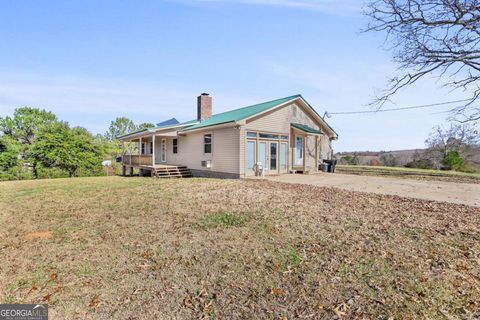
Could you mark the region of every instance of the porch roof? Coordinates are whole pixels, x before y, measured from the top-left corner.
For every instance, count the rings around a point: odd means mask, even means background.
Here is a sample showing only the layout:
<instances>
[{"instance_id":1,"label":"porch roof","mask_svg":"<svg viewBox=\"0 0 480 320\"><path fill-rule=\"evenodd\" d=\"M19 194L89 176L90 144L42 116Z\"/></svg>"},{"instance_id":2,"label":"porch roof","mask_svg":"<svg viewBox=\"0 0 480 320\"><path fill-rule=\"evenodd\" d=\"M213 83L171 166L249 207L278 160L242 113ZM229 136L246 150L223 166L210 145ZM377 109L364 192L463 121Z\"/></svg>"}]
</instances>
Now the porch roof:
<instances>
[{"instance_id":1,"label":"porch roof","mask_svg":"<svg viewBox=\"0 0 480 320\"><path fill-rule=\"evenodd\" d=\"M199 123L196 119L182 123L169 125L162 125L152 128L145 129L130 133L122 136L118 136L117 139L122 140L130 140L140 138L140 137L156 135L160 136L164 135L165 136L176 136L178 131L182 130L183 128Z\"/></svg>"},{"instance_id":2,"label":"porch roof","mask_svg":"<svg viewBox=\"0 0 480 320\"><path fill-rule=\"evenodd\" d=\"M309 134L319 135L323 135L323 132L320 130L315 129L310 127L306 125L295 123L291 123L291 126L299 130Z\"/></svg>"}]
</instances>

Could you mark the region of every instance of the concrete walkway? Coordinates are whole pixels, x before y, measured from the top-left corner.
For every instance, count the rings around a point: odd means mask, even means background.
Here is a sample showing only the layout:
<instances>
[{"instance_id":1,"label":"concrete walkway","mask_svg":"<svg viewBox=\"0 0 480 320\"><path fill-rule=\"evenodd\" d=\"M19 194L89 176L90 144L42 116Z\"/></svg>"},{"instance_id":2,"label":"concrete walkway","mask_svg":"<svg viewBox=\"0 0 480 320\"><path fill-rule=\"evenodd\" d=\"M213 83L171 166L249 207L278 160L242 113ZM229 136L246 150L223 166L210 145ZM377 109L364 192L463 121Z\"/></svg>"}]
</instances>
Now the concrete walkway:
<instances>
[{"instance_id":1,"label":"concrete walkway","mask_svg":"<svg viewBox=\"0 0 480 320\"><path fill-rule=\"evenodd\" d=\"M426 181L398 178L351 175L334 173L336 174L318 173L320 174L309 175L287 174L279 176L271 176L264 178L273 181L277 181L289 183L306 184L317 186L335 187L352 191L357 191L393 195L454 203L480 207L480 184L455 183L451 182L433 181Z\"/></svg>"}]
</instances>

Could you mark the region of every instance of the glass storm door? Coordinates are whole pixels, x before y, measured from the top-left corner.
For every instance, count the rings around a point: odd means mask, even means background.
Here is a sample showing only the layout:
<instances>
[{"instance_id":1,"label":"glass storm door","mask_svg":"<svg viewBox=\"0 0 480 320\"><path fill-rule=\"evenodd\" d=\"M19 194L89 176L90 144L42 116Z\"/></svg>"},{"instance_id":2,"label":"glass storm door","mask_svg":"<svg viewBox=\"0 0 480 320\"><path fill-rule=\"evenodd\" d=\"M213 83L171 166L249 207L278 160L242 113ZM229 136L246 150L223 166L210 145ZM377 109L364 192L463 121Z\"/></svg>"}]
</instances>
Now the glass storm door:
<instances>
[{"instance_id":1,"label":"glass storm door","mask_svg":"<svg viewBox=\"0 0 480 320\"><path fill-rule=\"evenodd\" d=\"M269 169L271 173L277 173L278 171L277 153L278 149L278 143L276 142L270 142L269 145L270 145L269 164Z\"/></svg>"},{"instance_id":2,"label":"glass storm door","mask_svg":"<svg viewBox=\"0 0 480 320\"><path fill-rule=\"evenodd\" d=\"M259 147L258 162L263 166L264 170L268 170L267 153L267 143L265 142L261 142L259 143Z\"/></svg>"},{"instance_id":3,"label":"glass storm door","mask_svg":"<svg viewBox=\"0 0 480 320\"><path fill-rule=\"evenodd\" d=\"M166 139L162 139L161 142L161 162L166 162L167 160L167 154L166 156L167 150L167 146Z\"/></svg>"}]
</instances>

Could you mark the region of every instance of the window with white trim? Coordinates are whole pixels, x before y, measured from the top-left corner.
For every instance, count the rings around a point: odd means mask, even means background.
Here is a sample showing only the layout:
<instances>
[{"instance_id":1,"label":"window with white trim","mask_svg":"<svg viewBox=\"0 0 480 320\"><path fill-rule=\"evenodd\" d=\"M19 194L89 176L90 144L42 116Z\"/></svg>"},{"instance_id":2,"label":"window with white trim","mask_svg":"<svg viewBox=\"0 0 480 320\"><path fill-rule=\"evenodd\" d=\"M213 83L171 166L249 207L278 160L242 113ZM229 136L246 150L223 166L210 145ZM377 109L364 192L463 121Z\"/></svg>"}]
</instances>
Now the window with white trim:
<instances>
[{"instance_id":1,"label":"window with white trim","mask_svg":"<svg viewBox=\"0 0 480 320\"><path fill-rule=\"evenodd\" d=\"M204 137L204 153L207 154L211 154L212 152L212 134L205 134Z\"/></svg>"},{"instance_id":2,"label":"window with white trim","mask_svg":"<svg viewBox=\"0 0 480 320\"><path fill-rule=\"evenodd\" d=\"M176 139L173 139L172 143L173 149L173 154L177 154L178 152L178 139L174 138Z\"/></svg>"}]
</instances>

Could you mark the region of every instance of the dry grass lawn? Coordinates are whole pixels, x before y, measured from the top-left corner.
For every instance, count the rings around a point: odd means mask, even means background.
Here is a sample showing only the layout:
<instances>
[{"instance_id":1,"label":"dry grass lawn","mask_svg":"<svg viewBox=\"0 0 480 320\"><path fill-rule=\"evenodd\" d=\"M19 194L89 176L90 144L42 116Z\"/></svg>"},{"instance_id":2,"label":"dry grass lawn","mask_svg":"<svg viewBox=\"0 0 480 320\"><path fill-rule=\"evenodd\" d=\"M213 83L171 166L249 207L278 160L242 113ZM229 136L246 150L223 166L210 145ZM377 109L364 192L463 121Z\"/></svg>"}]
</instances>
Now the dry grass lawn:
<instances>
[{"instance_id":1,"label":"dry grass lawn","mask_svg":"<svg viewBox=\"0 0 480 320\"><path fill-rule=\"evenodd\" d=\"M334 318L403 319L423 318L436 319L472 319L480 317L480 212L478 208L379 195L356 193L326 188L259 181L208 180L204 179L168 180L110 177L11 182L0 183L0 302L34 303L49 302L51 319L249 319L330 319Z\"/></svg>"}]
</instances>

